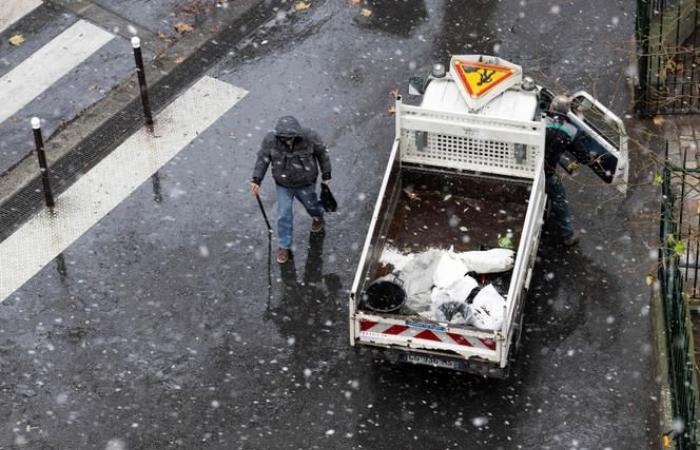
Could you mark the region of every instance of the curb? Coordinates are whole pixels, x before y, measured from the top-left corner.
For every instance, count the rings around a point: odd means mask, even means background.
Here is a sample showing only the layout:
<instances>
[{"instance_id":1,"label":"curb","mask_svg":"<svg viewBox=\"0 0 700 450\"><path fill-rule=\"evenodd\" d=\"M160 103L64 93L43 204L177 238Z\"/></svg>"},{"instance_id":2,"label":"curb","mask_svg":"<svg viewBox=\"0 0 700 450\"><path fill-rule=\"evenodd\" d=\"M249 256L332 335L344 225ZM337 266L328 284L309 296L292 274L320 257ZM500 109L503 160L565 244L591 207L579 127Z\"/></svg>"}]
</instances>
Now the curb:
<instances>
[{"instance_id":1,"label":"curb","mask_svg":"<svg viewBox=\"0 0 700 450\"><path fill-rule=\"evenodd\" d=\"M77 178L86 172L143 125L143 117L138 85L133 76L120 83L101 99L53 134L46 142L46 154L51 171L52 185L55 197L67 189ZM154 115L166 106L179 92L205 73L242 40L271 18L279 1L257 0L240 0L235 6L231 6L220 19L226 25L216 32L211 34L195 33L184 37L168 49L167 53L148 64L146 68L151 105ZM0 240L7 238L25 221L44 206L40 177L31 151L26 157L8 171L0 175ZM125 43L125 51L131 51L131 46Z\"/></svg>"},{"instance_id":2,"label":"curb","mask_svg":"<svg viewBox=\"0 0 700 450\"><path fill-rule=\"evenodd\" d=\"M675 441L671 440L671 447L664 447L662 434L672 429L673 414L668 363L668 345L664 325L664 316L662 303L659 289L655 286L651 301L651 319L652 331L654 338L654 363L656 371L656 381L659 398L659 430L658 449L676 449Z\"/></svg>"}]
</instances>

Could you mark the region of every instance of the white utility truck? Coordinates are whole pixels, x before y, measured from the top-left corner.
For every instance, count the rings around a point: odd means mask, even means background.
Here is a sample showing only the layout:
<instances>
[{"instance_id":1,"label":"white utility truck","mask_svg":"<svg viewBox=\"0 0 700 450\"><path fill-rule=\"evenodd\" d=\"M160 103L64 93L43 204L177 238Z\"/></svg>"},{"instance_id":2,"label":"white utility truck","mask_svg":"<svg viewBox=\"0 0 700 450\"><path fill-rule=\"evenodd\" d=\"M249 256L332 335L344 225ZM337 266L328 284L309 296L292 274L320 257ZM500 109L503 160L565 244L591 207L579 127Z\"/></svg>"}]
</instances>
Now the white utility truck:
<instances>
[{"instance_id":1,"label":"white utility truck","mask_svg":"<svg viewBox=\"0 0 700 450\"><path fill-rule=\"evenodd\" d=\"M396 134L376 203L350 295L349 310L350 341L352 346L366 346L384 350L384 356L404 362L449 368L494 377L505 377L521 335L525 299L532 275L546 209L544 164L545 112L554 95L523 75L521 67L493 56L477 55L452 56L448 70L438 63L428 77L410 79L409 93L417 98L418 106L411 106L396 99ZM480 285L492 284L503 298L502 323L492 329L479 328L469 321L447 321L410 308L400 282L394 293L399 301L387 307L386 298L372 299L372 284L391 276L397 256L403 258L440 249L458 254L502 247L513 249L512 264L502 273L471 273ZM587 135L589 149L597 156L591 167L598 177L625 193L628 173L627 137L622 121L584 91L573 95L570 120Z\"/></svg>"}]
</instances>

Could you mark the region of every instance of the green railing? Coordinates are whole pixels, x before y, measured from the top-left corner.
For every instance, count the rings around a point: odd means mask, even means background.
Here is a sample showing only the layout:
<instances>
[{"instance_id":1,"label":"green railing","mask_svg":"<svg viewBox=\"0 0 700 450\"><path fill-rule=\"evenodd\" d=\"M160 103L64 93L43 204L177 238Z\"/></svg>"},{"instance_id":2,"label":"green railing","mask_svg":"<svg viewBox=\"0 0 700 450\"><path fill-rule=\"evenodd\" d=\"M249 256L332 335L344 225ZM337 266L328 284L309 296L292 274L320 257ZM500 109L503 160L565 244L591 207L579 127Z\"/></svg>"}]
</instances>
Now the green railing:
<instances>
[{"instance_id":1,"label":"green railing","mask_svg":"<svg viewBox=\"0 0 700 450\"><path fill-rule=\"evenodd\" d=\"M695 376L693 335L687 296L684 286L689 268L689 246L686 239L699 230L683 226L682 205L683 193L678 197L674 194L671 180L674 173L666 165L663 170L660 233L659 266L658 273L668 349L667 353L672 402L673 422L673 430L671 436L675 441L679 450L696 450L698 443L697 435L698 431L696 403L697 386ZM685 275L680 267L681 255L685 255ZM679 208L676 218L675 209L677 200ZM694 265L698 264L696 254ZM683 183L686 176L682 176ZM685 228L687 234L682 233Z\"/></svg>"}]
</instances>

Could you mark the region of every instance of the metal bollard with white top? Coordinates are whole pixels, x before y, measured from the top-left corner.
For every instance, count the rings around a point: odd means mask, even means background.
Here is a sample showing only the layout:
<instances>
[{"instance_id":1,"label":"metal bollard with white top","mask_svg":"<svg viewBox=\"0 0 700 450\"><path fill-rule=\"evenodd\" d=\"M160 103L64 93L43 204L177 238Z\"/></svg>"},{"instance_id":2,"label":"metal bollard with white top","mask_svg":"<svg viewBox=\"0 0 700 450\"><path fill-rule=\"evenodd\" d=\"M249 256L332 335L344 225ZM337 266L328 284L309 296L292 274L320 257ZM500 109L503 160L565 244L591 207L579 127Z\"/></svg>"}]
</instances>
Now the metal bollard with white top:
<instances>
[{"instance_id":1,"label":"metal bollard with white top","mask_svg":"<svg viewBox=\"0 0 700 450\"><path fill-rule=\"evenodd\" d=\"M135 60L142 104L143 108L146 125L149 127L153 127L153 119L148 94L148 89L146 80L144 67L140 44L140 39L134 35L131 39Z\"/></svg>"},{"instance_id":2,"label":"metal bollard with white top","mask_svg":"<svg viewBox=\"0 0 700 450\"><path fill-rule=\"evenodd\" d=\"M46 207L53 208L55 204L50 184L48 167L46 159L42 134L41 129L41 123L39 117L33 117L31 120L31 124L33 131L40 171L41 174Z\"/></svg>"}]
</instances>

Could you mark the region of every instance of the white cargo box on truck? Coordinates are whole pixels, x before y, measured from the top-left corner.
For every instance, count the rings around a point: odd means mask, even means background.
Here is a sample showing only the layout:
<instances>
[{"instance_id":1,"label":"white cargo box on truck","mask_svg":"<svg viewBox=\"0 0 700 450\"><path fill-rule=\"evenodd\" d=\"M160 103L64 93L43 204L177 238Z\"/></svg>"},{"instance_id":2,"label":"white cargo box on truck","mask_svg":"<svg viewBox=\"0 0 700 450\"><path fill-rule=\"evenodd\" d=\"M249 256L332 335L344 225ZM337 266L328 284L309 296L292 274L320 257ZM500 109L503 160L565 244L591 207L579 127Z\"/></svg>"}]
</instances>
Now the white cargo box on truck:
<instances>
[{"instance_id":1,"label":"white cargo box on truck","mask_svg":"<svg viewBox=\"0 0 700 450\"><path fill-rule=\"evenodd\" d=\"M453 56L449 75L429 78L420 106L409 106L396 99L396 134L351 291L349 306L351 344L387 349L404 361L469 371L491 376L503 376L507 373L509 356L520 335L524 299L531 278L542 228L546 199L543 172L545 128L542 105L551 96L528 80L523 81L520 67L491 56ZM402 312L382 313L363 307L363 292L382 272L381 255L389 245L413 249L461 247L461 251L470 250L487 235L490 243L495 237L488 227L499 228L497 223L477 224L479 216L456 213L457 219L470 228L470 221L483 236L471 236L471 246L459 242L460 229L449 223L439 207L432 218L430 206L440 202L431 201L410 205L405 190L409 185L413 195L430 199L437 192L455 193L473 203L516 211L501 221L514 228L516 239L514 266L508 277L503 327L495 331L435 321L420 315ZM602 138L595 125L577 118L584 125L596 131L590 133L597 146L605 148L607 159L602 171L621 186L626 179L626 139L621 121L604 109L604 122L620 132L617 143L609 130ZM587 98L578 95L580 106Z\"/></svg>"}]
</instances>

